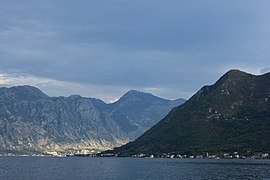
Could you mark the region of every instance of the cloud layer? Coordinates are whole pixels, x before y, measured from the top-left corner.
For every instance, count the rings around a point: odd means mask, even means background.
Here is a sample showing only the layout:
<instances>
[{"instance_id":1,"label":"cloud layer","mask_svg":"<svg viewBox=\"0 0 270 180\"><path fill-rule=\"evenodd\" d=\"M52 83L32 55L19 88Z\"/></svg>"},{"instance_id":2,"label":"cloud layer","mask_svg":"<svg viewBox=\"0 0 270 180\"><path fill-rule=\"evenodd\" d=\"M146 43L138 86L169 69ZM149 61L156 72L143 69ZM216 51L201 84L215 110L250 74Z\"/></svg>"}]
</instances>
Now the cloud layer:
<instances>
[{"instance_id":1,"label":"cloud layer","mask_svg":"<svg viewBox=\"0 0 270 180\"><path fill-rule=\"evenodd\" d=\"M256 1L239 0L235 1L225 0L218 1L214 0L197 1L189 0L184 1L170 0L129 1L119 0L112 1L62 0L54 1L28 0L21 2L2 0L0 10L0 69L5 76L4 80L0 75L0 83L12 85L24 84L37 85L45 90L48 94L57 95L66 95L71 93L106 99L113 99L118 97L128 89L145 90L170 99L181 97L188 98L203 85L214 83L217 78L231 68L238 68L258 75L269 71L270 45L269 26L270 14L268 9L270 2L266 0Z\"/></svg>"}]
</instances>

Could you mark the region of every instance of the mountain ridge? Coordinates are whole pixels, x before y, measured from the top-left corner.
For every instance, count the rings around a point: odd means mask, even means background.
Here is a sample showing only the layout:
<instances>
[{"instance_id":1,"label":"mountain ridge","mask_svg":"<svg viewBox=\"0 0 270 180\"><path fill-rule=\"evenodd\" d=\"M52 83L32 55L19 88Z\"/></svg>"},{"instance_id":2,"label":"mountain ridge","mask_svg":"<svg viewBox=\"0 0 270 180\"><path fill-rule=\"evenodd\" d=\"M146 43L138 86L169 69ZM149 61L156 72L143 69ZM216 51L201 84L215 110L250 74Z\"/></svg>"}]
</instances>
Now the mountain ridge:
<instances>
[{"instance_id":1,"label":"mountain ridge","mask_svg":"<svg viewBox=\"0 0 270 180\"><path fill-rule=\"evenodd\" d=\"M270 136L268 132L270 131L270 105L269 101L270 95L270 73L258 76L249 74L238 70L231 70L225 74L213 85L203 87L187 101L183 104L173 109L167 116L137 139L119 148L115 148L112 152L124 156L143 153L148 154L177 153L184 154L191 154L222 153L241 152L247 154L253 152L266 152L270 151Z\"/></svg>"},{"instance_id":2,"label":"mountain ridge","mask_svg":"<svg viewBox=\"0 0 270 180\"><path fill-rule=\"evenodd\" d=\"M87 98L76 95L72 95L68 97L49 97L37 88L30 86L18 86L9 88L0 88L0 154L2 151L23 152L21 151L29 152L33 151L43 152L47 151L70 152L75 152L85 148L89 153L90 149L96 149L103 150L112 148L126 143L131 140L131 135L123 130L127 127L121 126L113 119L112 110L115 116L123 116L123 121L126 121L126 116L121 114L121 101L117 104L107 104L101 100L93 98ZM170 106L175 105L175 103L167 104L160 103L158 107L151 107L153 103L148 104L147 108L153 109L150 114L146 114L145 121L149 121L150 124L144 125L131 117L128 118L127 126L131 122L136 124L132 130L133 133L132 138L136 137L152 126L156 122L148 120L152 116L156 116L155 108L166 106L167 110L165 110L163 115L169 111ZM160 118L155 121L162 119L161 114L157 114ZM129 109L131 116L132 114L132 109ZM136 106L141 106L140 101Z\"/></svg>"}]
</instances>

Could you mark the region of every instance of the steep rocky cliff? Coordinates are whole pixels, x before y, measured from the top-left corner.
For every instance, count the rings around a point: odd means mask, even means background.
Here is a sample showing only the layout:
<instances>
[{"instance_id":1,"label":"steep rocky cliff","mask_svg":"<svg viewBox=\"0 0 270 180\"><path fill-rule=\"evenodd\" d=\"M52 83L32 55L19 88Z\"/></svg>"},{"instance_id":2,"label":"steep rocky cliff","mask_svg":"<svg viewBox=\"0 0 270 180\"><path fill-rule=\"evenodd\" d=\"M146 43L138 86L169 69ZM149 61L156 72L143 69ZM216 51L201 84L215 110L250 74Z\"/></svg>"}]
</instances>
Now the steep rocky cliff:
<instances>
[{"instance_id":1,"label":"steep rocky cliff","mask_svg":"<svg viewBox=\"0 0 270 180\"><path fill-rule=\"evenodd\" d=\"M161 99L161 103L157 105L155 101L151 102L145 97L140 97L141 101L135 104L132 98L136 98L139 94L142 95L145 93L137 92L131 97L125 97L128 102L124 102L122 97L118 102L111 104L107 104L100 100L91 98L86 98L75 95L68 97L49 97L35 87L27 86L21 86L9 88L0 88L0 152L4 152L8 151L15 152L26 152L65 151L75 152L78 150L85 149L89 150L94 149L102 150L106 149L110 149L124 144L140 135L152 126L165 115L174 106L178 105L177 103ZM144 100L149 103L145 106L142 105ZM163 112L158 112L164 105ZM158 98L147 93L148 96ZM151 113L148 113L148 109L151 109ZM131 125L134 129L128 129ZM123 122L128 125L123 126ZM139 114L146 114L142 116Z\"/></svg>"}]
</instances>

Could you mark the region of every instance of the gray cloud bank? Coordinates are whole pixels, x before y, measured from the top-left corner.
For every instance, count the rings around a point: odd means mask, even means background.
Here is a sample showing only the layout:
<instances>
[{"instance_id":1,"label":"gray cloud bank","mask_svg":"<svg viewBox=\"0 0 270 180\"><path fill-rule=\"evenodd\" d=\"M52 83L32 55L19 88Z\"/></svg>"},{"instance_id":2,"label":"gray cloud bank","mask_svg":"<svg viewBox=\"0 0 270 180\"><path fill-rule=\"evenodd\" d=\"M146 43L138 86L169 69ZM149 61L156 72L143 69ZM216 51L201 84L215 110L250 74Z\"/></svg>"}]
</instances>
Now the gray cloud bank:
<instances>
[{"instance_id":1,"label":"gray cloud bank","mask_svg":"<svg viewBox=\"0 0 270 180\"><path fill-rule=\"evenodd\" d=\"M26 83L38 86L53 95L64 95L74 93L95 97L97 92L102 99L115 99L130 88L149 91L170 99L181 97L188 98L203 85L213 83L218 77L231 68L238 68L252 73L259 74L269 71L270 45L269 26L270 15L269 8L270 2L266 0L255 1L243 0L207 0L203 1L187 0L182 1L174 0L155 0L141 1L117 0L113 1L81 0L76 1L66 0L52 1L31 0L19 1L1 0L0 13L0 68L2 75L2 85L6 84L13 85ZM57 88L56 84L62 82L64 88ZM42 80L52 80L47 84ZM36 84L39 80L44 84Z\"/></svg>"}]
</instances>

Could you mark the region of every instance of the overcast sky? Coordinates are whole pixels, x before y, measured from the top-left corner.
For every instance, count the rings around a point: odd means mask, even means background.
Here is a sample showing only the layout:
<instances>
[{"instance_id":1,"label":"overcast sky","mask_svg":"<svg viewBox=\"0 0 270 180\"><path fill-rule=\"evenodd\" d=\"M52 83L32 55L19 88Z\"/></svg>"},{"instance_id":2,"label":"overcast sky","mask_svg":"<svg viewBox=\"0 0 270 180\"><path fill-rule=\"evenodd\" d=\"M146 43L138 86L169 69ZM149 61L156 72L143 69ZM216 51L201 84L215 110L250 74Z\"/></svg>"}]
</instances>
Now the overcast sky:
<instances>
[{"instance_id":1,"label":"overcast sky","mask_svg":"<svg viewBox=\"0 0 270 180\"><path fill-rule=\"evenodd\" d=\"M223 74L231 68L237 68L255 74L261 74L270 71L270 0L146 0L24 0L0 0L0 86L10 86L27 84L36 86L51 96L78 94L83 96L100 98L107 102L113 101L130 89L134 89L151 93L169 99L188 98L204 85L213 83Z\"/></svg>"}]
</instances>

